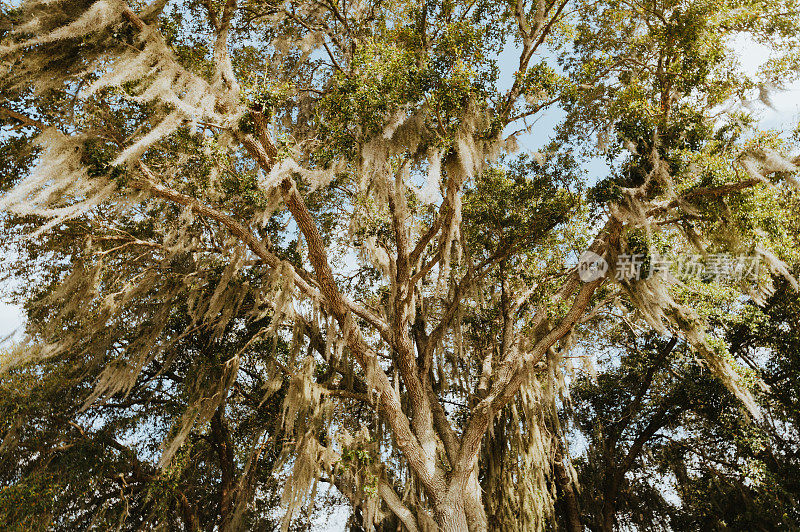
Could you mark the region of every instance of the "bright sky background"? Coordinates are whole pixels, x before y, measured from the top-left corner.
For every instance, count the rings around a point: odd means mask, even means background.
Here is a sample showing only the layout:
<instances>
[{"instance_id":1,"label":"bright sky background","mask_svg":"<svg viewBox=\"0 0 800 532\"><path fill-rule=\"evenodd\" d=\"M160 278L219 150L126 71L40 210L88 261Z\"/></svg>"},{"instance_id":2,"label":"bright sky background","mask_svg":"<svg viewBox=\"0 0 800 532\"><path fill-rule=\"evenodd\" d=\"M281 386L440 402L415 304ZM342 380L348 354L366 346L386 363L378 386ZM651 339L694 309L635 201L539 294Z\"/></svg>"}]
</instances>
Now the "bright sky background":
<instances>
[{"instance_id":1,"label":"bright sky background","mask_svg":"<svg viewBox=\"0 0 800 532\"><path fill-rule=\"evenodd\" d=\"M20 308L14 305L9 304L5 302L0 302L0 339L4 339L20 327L23 323L22 313Z\"/></svg>"}]
</instances>

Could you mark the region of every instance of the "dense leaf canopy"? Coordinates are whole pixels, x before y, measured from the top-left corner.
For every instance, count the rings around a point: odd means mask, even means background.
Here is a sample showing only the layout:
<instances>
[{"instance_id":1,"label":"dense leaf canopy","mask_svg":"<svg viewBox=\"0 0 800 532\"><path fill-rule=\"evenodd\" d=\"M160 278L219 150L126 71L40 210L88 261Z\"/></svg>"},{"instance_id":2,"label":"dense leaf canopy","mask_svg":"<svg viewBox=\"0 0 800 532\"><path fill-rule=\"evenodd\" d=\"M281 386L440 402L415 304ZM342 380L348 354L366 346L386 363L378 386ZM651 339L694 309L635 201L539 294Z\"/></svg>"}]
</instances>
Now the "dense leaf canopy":
<instances>
[{"instance_id":1,"label":"dense leaf canopy","mask_svg":"<svg viewBox=\"0 0 800 532\"><path fill-rule=\"evenodd\" d=\"M800 74L800 4L793 0L601 1L157 0L150 4L117 0L27 0L0 11L0 173L4 292L26 310L26 336L0 354L0 520L13 530L151 529L254 530L309 528L337 506L348 505L352 529L433 530L800 529L798 281L800 266L797 131L762 130L758 119L774 94ZM756 73L744 71L740 56L751 45L770 54ZM608 269L586 277L586 256Z\"/></svg>"}]
</instances>

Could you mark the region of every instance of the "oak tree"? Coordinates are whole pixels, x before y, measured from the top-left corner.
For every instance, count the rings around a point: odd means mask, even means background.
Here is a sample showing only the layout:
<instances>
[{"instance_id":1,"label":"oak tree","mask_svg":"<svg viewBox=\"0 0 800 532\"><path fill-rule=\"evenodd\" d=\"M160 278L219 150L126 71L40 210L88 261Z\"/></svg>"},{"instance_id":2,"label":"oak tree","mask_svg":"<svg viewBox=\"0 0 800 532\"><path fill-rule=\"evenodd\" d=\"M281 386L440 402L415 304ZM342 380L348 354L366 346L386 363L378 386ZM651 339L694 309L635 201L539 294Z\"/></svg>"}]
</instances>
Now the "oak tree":
<instances>
[{"instance_id":1,"label":"oak tree","mask_svg":"<svg viewBox=\"0 0 800 532\"><path fill-rule=\"evenodd\" d=\"M622 256L676 253L749 253L767 265L756 285L726 285L762 302L771 270L795 282L786 266L798 253L780 222L797 168L786 139L759 131L743 102L796 74L797 5L790 1L529 2L455 1L442 2L189 0L142 5L114 0L32 0L4 12L2 113L13 130L5 140L14 162L4 178L8 252L21 261L6 270L27 282L20 290L32 317L29 345L4 358L2 371L50 359L99 369L86 404L129 396L144 376L166 376L187 338L204 342L203 356L181 349L180 360L198 370L197 387L165 436L158 464L170 468L196 427L212 426L223 408L259 408L247 394L271 396L286 383L279 425L287 436L282 455L290 472L283 485L284 528L300 508L313 504L318 481L331 482L356 507L366 529L390 519L409 530L540 530L551 520L556 497L561 498L566 528L580 530L575 481L556 405L564 399L567 355L591 349L602 332L598 319L631 320L662 338L679 337L756 417L758 404L713 332L707 332L708 287L682 283L668 273L616 280L614 267ZM732 47L736 35L745 35L776 50L759 83L742 72ZM566 117L550 143L536 153L518 153L518 140L538 133L536 119L557 106ZM612 267L606 275L584 278L574 262L586 249ZM591 153L607 157L605 176L582 171L581 159ZM516 53L509 83L501 83L499 56ZM233 388L244 371L261 387L240 393ZM241 465L256 460L257 444L234 458ZM246 331L251 335L238 350L214 347L233 344Z\"/></svg>"}]
</instances>

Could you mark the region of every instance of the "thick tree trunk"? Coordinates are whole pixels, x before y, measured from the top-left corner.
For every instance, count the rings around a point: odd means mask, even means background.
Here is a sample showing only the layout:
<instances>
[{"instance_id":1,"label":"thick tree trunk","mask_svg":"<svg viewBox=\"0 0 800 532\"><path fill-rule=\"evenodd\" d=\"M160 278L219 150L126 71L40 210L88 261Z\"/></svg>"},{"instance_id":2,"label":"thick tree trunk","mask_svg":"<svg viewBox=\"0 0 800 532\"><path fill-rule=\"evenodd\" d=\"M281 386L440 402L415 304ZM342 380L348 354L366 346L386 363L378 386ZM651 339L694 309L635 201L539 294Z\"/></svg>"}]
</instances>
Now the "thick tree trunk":
<instances>
[{"instance_id":1,"label":"thick tree trunk","mask_svg":"<svg viewBox=\"0 0 800 532\"><path fill-rule=\"evenodd\" d=\"M578 502L574 487L561 460L556 460L555 465L555 474L561 500L563 505L565 526L568 532L580 532L584 529L581 523Z\"/></svg>"},{"instance_id":2,"label":"thick tree trunk","mask_svg":"<svg viewBox=\"0 0 800 532\"><path fill-rule=\"evenodd\" d=\"M470 532L487 532L488 528L488 521L485 509L483 504L480 485L478 479L477 466L470 476L470 480L464 491L464 506Z\"/></svg>"},{"instance_id":3,"label":"thick tree trunk","mask_svg":"<svg viewBox=\"0 0 800 532\"><path fill-rule=\"evenodd\" d=\"M467 520L464 504L463 491L459 489L451 488L448 492L436 506L434 517L441 532L470 532Z\"/></svg>"},{"instance_id":4,"label":"thick tree trunk","mask_svg":"<svg viewBox=\"0 0 800 532\"><path fill-rule=\"evenodd\" d=\"M212 418L211 425L212 436L218 453L221 478L219 498L220 504L220 511L218 527L220 531L229 532L234 512L235 480L235 468L233 450L228 424L224 416L224 402L217 410Z\"/></svg>"},{"instance_id":5,"label":"thick tree trunk","mask_svg":"<svg viewBox=\"0 0 800 532\"><path fill-rule=\"evenodd\" d=\"M437 510L436 515L436 521L441 532L469 532L469 528L467 523L466 516L463 507L457 508L459 507L452 506L444 507Z\"/></svg>"},{"instance_id":6,"label":"thick tree trunk","mask_svg":"<svg viewBox=\"0 0 800 532\"><path fill-rule=\"evenodd\" d=\"M614 528L616 510L615 506L615 502L617 494L617 490L616 473L614 473L615 476L611 479L610 484L604 491L603 498L602 515L602 519L600 524L602 532L613 532Z\"/></svg>"}]
</instances>

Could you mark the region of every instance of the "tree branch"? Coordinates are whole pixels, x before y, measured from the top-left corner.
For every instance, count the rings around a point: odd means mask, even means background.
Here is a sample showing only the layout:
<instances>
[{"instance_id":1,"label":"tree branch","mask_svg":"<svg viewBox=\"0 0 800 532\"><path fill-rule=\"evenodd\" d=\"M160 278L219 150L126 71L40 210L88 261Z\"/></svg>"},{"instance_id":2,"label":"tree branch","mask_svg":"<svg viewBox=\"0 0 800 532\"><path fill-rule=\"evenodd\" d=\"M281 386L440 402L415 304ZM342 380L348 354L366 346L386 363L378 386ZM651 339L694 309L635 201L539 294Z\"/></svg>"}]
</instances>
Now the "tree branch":
<instances>
[{"instance_id":1,"label":"tree branch","mask_svg":"<svg viewBox=\"0 0 800 532\"><path fill-rule=\"evenodd\" d=\"M371 380L376 387L378 394L380 410L391 427L399 447L430 495L440 492L445 483L444 477L435 467L435 460L429 458L421 443L411 429L408 418L402 410L399 397L395 392L384 370L378 365L376 356L365 342L360 328L351 319L349 309L336 285L331 268L328 262L322 237L292 180L287 176L279 185L287 206L304 236L308 247L309 255L322 294L331 312L339 323L349 348L367 374L372 376Z\"/></svg>"},{"instance_id":2,"label":"tree branch","mask_svg":"<svg viewBox=\"0 0 800 532\"><path fill-rule=\"evenodd\" d=\"M585 311L595 291L606 281L604 277L578 287L579 283L577 273L573 272L562 287L556 297L563 300L576 291L577 293L569 310L556 326L535 343L527 354L518 349L515 356L510 356L503 360L494 376L490 392L472 411L463 436L453 474L465 481L473 467L483 436L494 416L518 391L526 375L525 366L541 358L554 343L571 331ZM608 263L615 263L619 236L623 225L620 221L612 217L590 247L591 251L605 253ZM543 322L547 315L547 309L545 305L537 313L536 321Z\"/></svg>"},{"instance_id":3,"label":"tree branch","mask_svg":"<svg viewBox=\"0 0 800 532\"><path fill-rule=\"evenodd\" d=\"M409 508L405 505L392 487L388 483L385 479L381 478L378 485L378 493L390 509L400 520L409 532L418 532L419 529L416 518Z\"/></svg>"}]
</instances>

